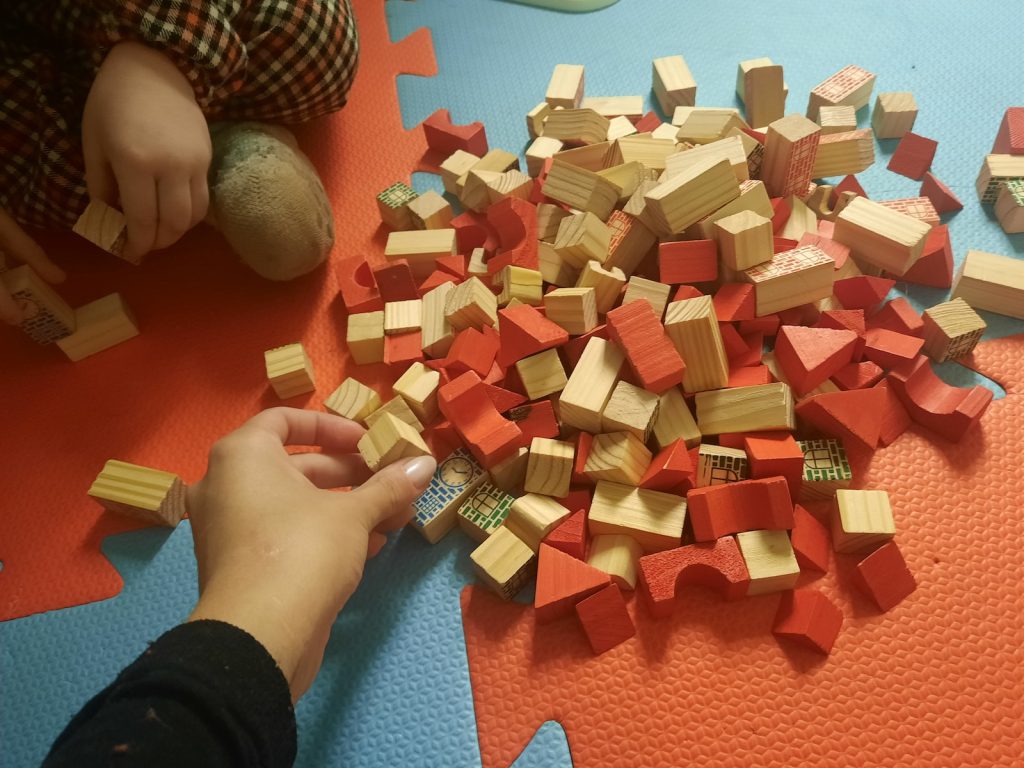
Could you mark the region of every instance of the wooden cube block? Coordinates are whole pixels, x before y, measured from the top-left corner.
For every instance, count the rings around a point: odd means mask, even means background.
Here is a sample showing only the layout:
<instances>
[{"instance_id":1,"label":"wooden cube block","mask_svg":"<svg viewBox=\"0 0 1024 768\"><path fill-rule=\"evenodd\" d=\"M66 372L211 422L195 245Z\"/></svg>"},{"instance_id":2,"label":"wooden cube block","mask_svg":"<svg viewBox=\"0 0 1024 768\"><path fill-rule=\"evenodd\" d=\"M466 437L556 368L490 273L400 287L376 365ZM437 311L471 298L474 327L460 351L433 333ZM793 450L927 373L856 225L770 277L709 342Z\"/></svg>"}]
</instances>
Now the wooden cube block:
<instances>
[{"instance_id":1,"label":"wooden cube block","mask_svg":"<svg viewBox=\"0 0 1024 768\"><path fill-rule=\"evenodd\" d=\"M697 86L685 60L681 55L654 58L652 62L652 89L663 114L670 117L677 106L691 106L695 103Z\"/></svg>"},{"instance_id":2,"label":"wooden cube block","mask_svg":"<svg viewBox=\"0 0 1024 768\"><path fill-rule=\"evenodd\" d=\"M405 231L396 231L389 233L385 249L385 258L389 260L404 259L408 262L414 276L419 280L425 279L434 271L437 258L454 255L457 251L456 229L450 228L440 229Z\"/></svg>"},{"instance_id":3,"label":"wooden cube block","mask_svg":"<svg viewBox=\"0 0 1024 768\"><path fill-rule=\"evenodd\" d=\"M918 180L922 179L931 166L938 144L935 140L907 131L901 139L887 166L890 171Z\"/></svg>"},{"instance_id":4,"label":"wooden cube block","mask_svg":"<svg viewBox=\"0 0 1024 768\"><path fill-rule=\"evenodd\" d=\"M748 457L744 450L705 443L700 445L697 456L697 467L695 481L696 487L704 487L736 482L750 479L750 471Z\"/></svg>"},{"instance_id":5,"label":"wooden cube block","mask_svg":"<svg viewBox=\"0 0 1024 768\"><path fill-rule=\"evenodd\" d=\"M378 194L376 200L381 219L384 224L396 230L409 230L413 228L413 222L408 207L410 203L419 196L410 186L402 182L396 182Z\"/></svg>"},{"instance_id":6,"label":"wooden cube block","mask_svg":"<svg viewBox=\"0 0 1024 768\"><path fill-rule=\"evenodd\" d=\"M736 94L740 102L745 102L746 74L753 69L759 67L770 67L774 65L773 61L767 57L760 57L758 58L740 61L737 69L736 84ZM788 97L788 85L784 84L784 92Z\"/></svg>"},{"instance_id":7,"label":"wooden cube block","mask_svg":"<svg viewBox=\"0 0 1024 768\"><path fill-rule=\"evenodd\" d=\"M756 315L760 317L827 298L832 295L835 273L835 261L816 245L806 245L776 254L770 261L742 272L739 277L755 285Z\"/></svg>"},{"instance_id":8,"label":"wooden cube block","mask_svg":"<svg viewBox=\"0 0 1024 768\"><path fill-rule=\"evenodd\" d=\"M801 484L800 497L804 501L831 500L838 489L847 488L852 480L852 471L842 442L835 439L798 440L798 444L804 455L803 483Z\"/></svg>"},{"instance_id":9,"label":"wooden cube block","mask_svg":"<svg viewBox=\"0 0 1024 768\"><path fill-rule=\"evenodd\" d=\"M816 590L801 589L785 594L780 602L772 630L774 635L795 641L820 653L828 655L833 647L841 627L843 618L842 613L828 598Z\"/></svg>"},{"instance_id":10,"label":"wooden cube block","mask_svg":"<svg viewBox=\"0 0 1024 768\"><path fill-rule=\"evenodd\" d=\"M315 385L313 366L301 343L294 343L265 351L265 361L268 380L279 398L286 399L314 391Z\"/></svg>"},{"instance_id":11,"label":"wooden cube block","mask_svg":"<svg viewBox=\"0 0 1024 768\"><path fill-rule=\"evenodd\" d=\"M534 438L531 443L524 487L526 492L556 497L562 497L568 494L570 485L575 450L573 443L544 438Z\"/></svg>"},{"instance_id":12,"label":"wooden cube block","mask_svg":"<svg viewBox=\"0 0 1024 768\"><path fill-rule=\"evenodd\" d=\"M372 423L369 429L358 441L358 450L368 467L375 472L392 463L401 459L430 455L430 450L419 433L415 429L387 412Z\"/></svg>"},{"instance_id":13,"label":"wooden cube block","mask_svg":"<svg viewBox=\"0 0 1024 768\"><path fill-rule=\"evenodd\" d=\"M544 297L544 304L546 317L564 329L571 335L581 335L591 330L597 325L598 315L595 287L559 288L548 292Z\"/></svg>"},{"instance_id":14,"label":"wooden cube block","mask_svg":"<svg viewBox=\"0 0 1024 768\"><path fill-rule=\"evenodd\" d=\"M664 171L667 159L678 151L676 140L656 139L645 134L621 137L615 142L623 162L639 162L646 168L656 171ZM633 211L623 208L632 215L638 215Z\"/></svg>"},{"instance_id":15,"label":"wooden cube block","mask_svg":"<svg viewBox=\"0 0 1024 768\"><path fill-rule=\"evenodd\" d=\"M550 136L537 136L527 149L525 154L529 176L536 178L541 174L545 160L552 157L563 149L564 142Z\"/></svg>"},{"instance_id":16,"label":"wooden cube block","mask_svg":"<svg viewBox=\"0 0 1024 768\"><path fill-rule=\"evenodd\" d=\"M414 515L408 524L420 533L429 543L436 543L456 526L459 517L458 512L463 503L486 481L487 474L465 448L459 448L440 462L426 489L413 503Z\"/></svg>"},{"instance_id":17,"label":"wooden cube block","mask_svg":"<svg viewBox=\"0 0 1024 768\"><path fill-rule=\"evenodd\" d=\"M838 489L836 493L836 502L832 528L833 546L836 552L847 553L866 551L892 539L895 534L895 524L887 492L880 490L856 490Z\"/></svg>"},{"instance_id":18,"label":"wooden cube block","mask_svg":"<svg viewBox=\"0 0 1024 768\"><path fill-rule=\"evenodd\" d=\"M557 64L554 69L545 96L545 101L551 108L560 107L567 109L577 109L583 100L585 77L584 65Z\"/></svg>"},{"instance_id":19,"label":"wooden cube block","mask_svg":"<svg viewBox=\"0 0 1024 768\"><path fill-rule=\"evenodd\" d=\"M439 168L445 191L450 194L457 195L459 191L458 180L463 177L482 159L478 156L460 149L456 151L441 164Z\"/></svg>"},{"instance_id":20,"label":"wooden cube block","mask_svg":"<svg viewBox=\"0 0 1024 768\"><path fill-rule=\"evenodd\" d=\"M595 655L599 655L619 645L635 635L635 628L618 585L611 584L596 593L580 601L574 608Z\"/></svg>"},{"instance_id":21,"label":"wooden cube block","mask_svg":"<svg viewBox=\"0 0 1024 768\"><path fill-rule=\"evenodd\" d=\"M882 139L895 139L902 138L905 133L912 130L917 116L918 108L912 92L884 92L878 94L872 114L872 127L877 138Z\"/></svg>"},{"instance_id":22,"label":"wooden cube block","mask_svg":"<svg viewBox=\"0 0 1024 768\"><path fill-rule=\"evenodd\" d=\"M794 589L800 574L800 570L787 531L781 530L757 530L738 533L736 538L750 576L749 596Z\"/></svg>"},{"instance_id":23,"label":"wooden cube block","mask_svg":"<svg viewBox=\"0 0 1024 768\"><path fill-rule=\"evenodd\" d=\"M530 580L536 572L537 559L536 553L505 526L501 526L470 554L477 575L483 583L504 599L511 600Z\"/></svg>"},{"instance_id":24,"label":"wooden cube block","mask_svg":"<svg viewBox=\"0 0 1024 768\"><path fill-rule=\"evenodd\" d=\"M601 423L603 432L626 431L636 436L640 441L645 443L649 437L659 408L659 396L621 380L615 387L602 412Z\"/></svg>"},{"instance_id":25,"label":"wooden cube block","mask_svg":"<svg viewBox=\"0 0 1024 768\"><path fill-rule=\"evenodd\" d=\"M596 482L603 480L634 486L638 486L651 462L651 453L646 447L641 439L631 432L621 431L594 435L584 467L584 474L591 480Z\"/></svg>"},{"instance_id":26,"label":"wooden cube block","mask_svg":"<svg viewBox=\"0 0 1024 768\"><path fill-rule=\"evenodd\" d=\"M186 487L176 474L153 469L117 460L108 460L88 491L105 509L119 514L174 528L186 513Z\"/></svg>"},{"instance_id":27,"label":"wooden cube block","mask_svg":"<svg viewBox=\"0 0 1024 768\"><path fill-rule=\"evenodd\" d=\"M678 440L683 440L687 448L692 448L701 442L701 433L679 387L672 387L659 395L659 410L652 429L654 441L661 450Z\"/></svg>"},{"instance_id":28,"label":"wooden cube block","mask_svg":"<svg viewBox=\"0 0 1024 768\"><path fill-rule=\"evenodd\" d=\"M517 169L510 169L487 181L488 205L494 205L507 198L517 198L525 201L529 199L534 187L533 179L528 175L523 173Z\"/></svg>"},{"instance_id":29,"label":"wooden cube block","mask_svg":"<svg viewBox=\"0 0 1024 768\"><path fill-rule=\"evenodd\" d=\"M826 106L849 105L858 110L868 104L875 80L875 75L855 65L849 65L819 84L811 91L806 115L811 119L817 119L819 107Z\"/></svg>"},{"instance_id":30,"label":"wooden cube block","mask_svg":"<svg viewBox=\"0 0 1024 768\"><path fill-rule=\"evenodd\" d=\"M962 298L975 310L985 310L1024 320L1024 261L1000 255L979 251L969 250L959 268L951 292L951 298Z\"/></svg>"},{"instance_id":31,"label":"wooden cube block","mask_svg":"<svg viewBox=\"0 0 1024 768\"><path fill-rule=\"evenodd\" d=\"M623 354L615 344L594 336L588 342L559 398L559 415L563 427L570 427L595 434L602 430L602 413L615 387L619 373L625 360Z\"/></svg>"},{"instance_id":32,"label":"wooden cube block","mask_svg":"<svg viewBox=\"0 0 1024 768\"><path fill-rule=\"evenodd\" d=\"M603 264L608 256L611 233L607 225L593 213L585 212L564 217L560 222L554 244L556 250L563 259L574 268L583 268L591 259Z\"/></svg>"},{"instance_id":33,"label":"wooden cube block","mask_svg":"<svg viewBox=\"0 0 1024 768\"><path fill-rule=\"evenodd\" d=\"M819 109L818 123L821 127L821 136L829 135L829 134L850 132L857 130L857 120L855 107L848 105L826 106ZM877 134L877 127L874 132Z\"/></svg>"},{"instance_id":34,"label":"wooden cube block","mask_svg":"<svg viewBox=\"0 0 1024 768\"><path fill-rule=\"evenodd\" d=\"M689 393L726 387L729 376L729 366L711 296L704 296L671 303L666 310L665 329L686 365L682 382L684 390Z\"/></svg>"},{"instance_id":35,"label":"wooden cube block","mask_svg":"<svg viewBox=\"0 0 1024 768\"><path fill-rule=\"evenodd\" d=\"M21 329L35 341L43 345L71 336L77 328L76 313L52 288L35 273L29 265L23 265L4 272L0 272L0 290L5 288L25 316L20 325Z\"/></svg>"},{"instance_id":36,"label":"wooden cube block","mask_svg":"<svg viewBox=\"0 0 1024 768\"><path fill-rule=\"evenodd\" d=\"M324 407L330 412L342 417L358 422L365 422L366 417L381 407L383 403L378 393L374 390L353 378L346 378L339 386L324 402Z\"/></svg>"},{"instance_id":37,"label":"wooden cube block","mask_svg":"<svg viewBox=\"0 0 1024 768\"><path fill-rule=\"evenodd\" d=\"M521 303L539 307L543 302L543 278L540 271L510 265L505 267L499 272L495 282L503 287L497 299L498 306L506 306L514 299Z\"/></svg>"},{"instance_id":38,"label":"wooden cube block","mask_svg":"<svg viewBox=\"0 0 1024 768\"><path fill-rule=\"evenodd\" d=\"M536 552L545 537L570 515L570 511L549 496L532 493L527 493L514 501L504 526L511 531L530 548Z\"/></svg>"},{"instance_id":39,"label":"wooden cube block","mask_svg":"<svg viewBox=\"0 0 1024 768\"><path fill-rule=\"evenodd\" d=\"M647 553L679 547L686 515L687 504L683 496L641 489L626 485L604 481L599 481L596 486L588 518L588 529L591 536L617 534L632 536Z\"/></svg>"},{"instance_id":40,"label":"wooden cube block","mask_svg":"<svg viewBox=\"0 0 1024 768\"><path fill-rule=\"evenodd\" d=\"M484 481L462 504L458 510L459 526L468 537L480 544L503 525L516 498L490 482Z\"/></svg>"},{"instance_id":41,"label":"wooden cube block","mask_svg":"<svg viewBox=\"0 0 1024 768\"><path fill-rule=\"evenodd\" d=\"M429 230L444 229L449 227L454 214L450 203L435 191L429 190L408 203L407 207L413 226L420 230Z\"/></svg>"},{"instance_id":42,"label":"wooden cube block","mask_svg":"<svg viewBox=\"0 0 1024 768\"><path fill-rule=\"evenodd\" d=\"M384 331L385 335L397 334L422 329L422 299L390 302L384 303Z\"/></svg>"},{"instance_id":43,"label":"wooden cube block","mask_svg":"<svg viewBox=\"0 0 1024 768\"><path fill-rule=\"evenodd\" d=\"M508 170L519 167L518 156L504 150L495 148L488 151L461 176L455 181L456 193L464 207L474 210L481 210L489 205L489 192L486 186L487 181L492 179ZM471 189L471 180L478 185L476 190ZM470 178L476 175L475 181Z\"/></svg>"},{"instance_id":44,"label":"wooden cube block","mask_svg":"<svg viewBox=\"0 0 1024 768\"><path fill-rule=\"evenodd\" d=\"M121 258L125 258L123 254L124 245L126 241L126 228L127 222L123 213L100 200L90 200L86 208L76 222L73 228L74 232L88 240L103 250ZM131 262L138 264L141 259Z\"/></svg>"},{"instance_id":45,"label":"wooden cube block","mask_svg":"<svg viewBox=\"0 0 1024 768\"><path fill-rule=\"evenodd\" d=\"M557 350L549 349L518 361L516 367L529 399L536 400L542 397L562 391L567 383L567 378Z\"/></svg>"},{"instance_id":46,"label":"wooden cube block","mask_svg":"<svg viewBox=\"0 0 1024 768\"><path fill-rule=\"evenodd\" d=\"M659 235L670 235L680 233L704 217L720 208L739 196L739 184L727 159L717 160L707 160L692 167L653 188L644 195L646 205L645 212Z\"/></svg>"},{"instance_id":47,"label":"wooden cube block","mask_svg":"<svg viewBox=\"0 0 1024 768\"><path fill-rule=\"evenodd\" d=\"M581 270L576 284L576 288L593 288L595 307L599 314L607 314L615 305L627 280L621 269L614 267L608 269L601 267L598 261L587 261Z\"/></svg>"},{"instance_id":48,"label":"wooden cube block","mask_svg":"<svg viewBox=\"0 0 1024 768\"><path fill-rule=\"evenodd\" d=\"M747 210L719 219L715 224L715 238L723 264L733 271L744 270L769 261L773 258L773 233L771 220L752 211Z\"/></svg>"},{"instance_id":49,"label":"wooden cube block","mask_svg":"<svg viewBox=\"0 0 1024 768\"><path fill-rule=\"evenodd\" d=\"M1003 184L995 201L995 210L996 216L1004 232L1011 234L1024 232L1024 180L1013 180Z\"/></svg>"},{"instance_id":50,"label":"wooden cube block","mask_svg":"<svg viewBox=\"0 0 1024 768\"><path fill-rule=\"evenodd\" d=\"M854 583L883 611L887 611L894 607L916 590L917 584L904 559L895 541L890 541L869 555L856 566Z\"/></svg>"},{"instance_id":51,"label":"wooden cube block","mask_svg":"<svg viewBox=\"0 0 1024 768\"><path fill-rule=\"evenodd\" d=\"M647 302L652 307L655 317L660 320L668 303L672 287L660 282L636 276L631 276L628 281L621 305L624 306L633 302L642 300Z\"/></svg>"},{"instance_id":52,"label":"wooden cube block","mask_svg":"<svg viewBox=\"0 0 1024 768\"><path fill-rule=\"evenodd\" d=\"M696 394L697 423L702 435L712 435L742 432L781 430L793 430L795 426L794 406L791 388L786 383L778 383L703 392Z\"/></svg>"},{"instance_id":53,"label":"wooden cube block","mask_svg":"<svg viewBox=\"0 0 1024 768\"><path fill-rule=\"evenodd\" d=\"M940 363L950 359L960 358L970 353L977 345L987 327L985 321L961 298L956 298L929 308L923 313L924 333L925 342L922 351L935 361Z\"/></svg>"},{"instance_id":54,"label":"wooden cube block","mask_svg":"<svg viewBox=\"0 0 1024 768\"><path fill-rule=\"evenodd\" d=\"M637 541L628 535L609 534L594 536L591 542L587 560L589 565L608 574L621 590L634 590L637 583L639 559L643 554L643 549Z\"/></svg>"},{"instance_id":55,"label":"wooden cube block","mask_svg":"<svg viewBox=\"0 0 1024 768\"><path fill-rule=\"evenodd\" d=\"M349 315L346 336L347 346L353 360L360 365L382 362L384 358L384 310Z\"/></svg>"},{"instance_id":56,"label":"wooden cube block","mask_svg":"<svg viewBox=\"0 0 1024 768\"><path fill-rule=\"evenodd\" d=\"M430 370L420 362L414 362L406 371L393 385L393 390L396 395L401 397L420 421L424 423L430 423L438 414L437 393L440 382L440 375L438 371Z\"/></svg>"},{"instance_id":57,"label":"wooden cube block","mask_svg":"<svg viewBox=\"0 0 1024 768\"><path fill-rule=\"evenodd\" d=\"M393 416L414 429L417 433L422 433L425 428L403 397L396 396L366 416L364 420L367 427L372 427L374 423L381 419L386 415Z\"/></svg>"},{"instance_id":58,"label":"wooden cube block","mask_svg":"<svg viewBox=\"0 0 1024 768\"><path fill-rule=\"evenodd\" d=\"M448 294L445 306L445 317L455 332L470 327L481 328L485 325L494 326L497 320L497 300L495 296L478 277L471 277Z\"/></svg>"},{"instance_id":59,"label":"wooden cube block","mask_svg":"<svg viewBox=\"0 0 1024 768\"><path fill-rule=\"evenodd\" d=\"M607 219L618 202L620 191L616 185L595 172L573 164L558 157L554 157L543 187L544 195L552 200L563 203L579 211L590 212L603 221Z\"/></svg>"}]
</instances>

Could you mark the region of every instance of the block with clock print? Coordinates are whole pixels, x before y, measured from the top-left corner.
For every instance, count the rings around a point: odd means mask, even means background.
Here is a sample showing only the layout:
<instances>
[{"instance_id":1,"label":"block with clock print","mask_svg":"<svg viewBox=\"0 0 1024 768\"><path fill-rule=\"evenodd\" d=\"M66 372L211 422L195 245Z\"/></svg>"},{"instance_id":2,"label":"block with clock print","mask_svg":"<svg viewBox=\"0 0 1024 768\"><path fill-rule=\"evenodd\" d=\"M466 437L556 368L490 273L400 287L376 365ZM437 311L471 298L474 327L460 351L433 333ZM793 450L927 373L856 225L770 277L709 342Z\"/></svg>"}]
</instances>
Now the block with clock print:
<instances>
[{"instance_id":1,"label":"block with clock print","mask_svg":"<svg viewBox=\"0 0 1024 768\"><path fill-rule=\"evenodd\" d=\"M439 463L436 471L427 488L413 503L415 515L409 524L420 533L431 543L436 543L455 527L458 521L458 510L469 497L486 479L487 474L467 450L459 448Z\"/></svg>"}]
</instances>

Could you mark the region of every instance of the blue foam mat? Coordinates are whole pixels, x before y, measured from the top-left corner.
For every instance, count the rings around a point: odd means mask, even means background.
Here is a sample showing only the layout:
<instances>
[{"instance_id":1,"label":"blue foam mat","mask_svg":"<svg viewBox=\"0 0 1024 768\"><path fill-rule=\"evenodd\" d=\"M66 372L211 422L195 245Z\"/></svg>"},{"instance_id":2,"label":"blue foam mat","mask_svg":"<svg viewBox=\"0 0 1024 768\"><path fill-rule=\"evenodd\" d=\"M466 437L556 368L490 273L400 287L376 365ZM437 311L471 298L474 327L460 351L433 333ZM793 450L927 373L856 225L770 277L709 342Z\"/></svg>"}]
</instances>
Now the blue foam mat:
<instances>
[{"instance_id":1,"label":"blue foam mat","mask_svg":"<svg viewBox=\"0 0 1024 768\"><path fill-rule=\"evenodd\" d=\"M1024 253L1024 236L1006 236L989 211L978 206L972 185L1005 108L1020 98L1024 59L1013 54L1019 48L1019 7L1009 3L979 5L945 0L929 4L868 1L827 6L806 0L777 4L627 0L591 15L562 14L495 0L424 0L387 4L393 39L400 39L424 24L432 29L440 73L435 78L399 77L399 91L406 127L414 126L440 106L450 109L455 122L485 121L491 145L521 152L526 142L524 114L541 100L554 63L584 63L587 67L587 93L600 95L649 94L651 57L683 53L698 81L698 105L735 105L734 82L737 61L766 55L785 66L790 93L789 111L804 111L808 90L844 65L854 62L878 74L876 90L912 90L922 110L915 130L941 142L933 170L962 198L966 210L948 218L958 261L969 247L1007 254ZM471 577L467 566L468 542L456 533L434 548L405 531L367 569L366 579L335 627L320 678L299 706L300 766L477 766L480 760L457 596ZM173 533L151 530L114 536L103 547L125 580L125 590L114 599L0 624L0 767L36 765L68 718L151 640L185 616L196 598L190 530L185 522ZM564 733L557 723L544 723L516 765L555 768L572 764ZM875 167L860 176L869 194L877 198L916 196L919 184L884 170L895 142L882 142ZM900 285L919 309L946 298L945 291ZM986 313L990 338L1024 331L1024 324ZM417 177L417 184L438 186L435 178Z\"/></svg>"}]
</instances>

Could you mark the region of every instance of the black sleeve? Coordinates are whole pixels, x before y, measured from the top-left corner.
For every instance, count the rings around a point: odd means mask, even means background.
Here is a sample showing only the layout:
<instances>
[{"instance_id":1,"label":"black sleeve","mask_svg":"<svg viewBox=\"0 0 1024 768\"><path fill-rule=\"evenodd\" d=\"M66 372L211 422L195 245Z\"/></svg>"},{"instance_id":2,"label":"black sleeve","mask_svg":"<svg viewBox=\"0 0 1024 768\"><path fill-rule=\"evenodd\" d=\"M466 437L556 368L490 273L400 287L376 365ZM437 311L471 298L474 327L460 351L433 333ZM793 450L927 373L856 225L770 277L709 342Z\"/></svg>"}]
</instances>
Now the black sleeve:
<instances>
[{"instance_id":1,"label":"black sleeve","mask_svg":"<svg viewBox=\"0 0 1024 768\"><path fill-rule=\"evenodd\" d=\"M113 683L84 706L57 739L44 763L45 768L69 767L86 768L112 765L178 768L184 766L256 766L272 768L291 766L296 754L296 725L287 681L270 654L253 636L229 624L216 621L197 621L180 625L163 635L117 677Z\"/></svg>"}]
</instances>

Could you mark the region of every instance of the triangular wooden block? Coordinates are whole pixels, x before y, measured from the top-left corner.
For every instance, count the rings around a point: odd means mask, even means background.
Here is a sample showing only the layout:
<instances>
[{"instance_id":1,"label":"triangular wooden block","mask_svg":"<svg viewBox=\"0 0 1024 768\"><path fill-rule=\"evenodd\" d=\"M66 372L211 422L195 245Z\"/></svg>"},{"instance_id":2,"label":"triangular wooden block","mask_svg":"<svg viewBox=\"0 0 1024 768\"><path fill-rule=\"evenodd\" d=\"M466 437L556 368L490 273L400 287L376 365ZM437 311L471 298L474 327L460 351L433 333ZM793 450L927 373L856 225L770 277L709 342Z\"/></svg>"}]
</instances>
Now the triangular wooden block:
<instances>
[{"instance_id":1,"label":"triangular wooden block","mask_svg":"<svg viewBox=\"0 0 1024 768\"><path fill-rule=\"evenodd\" d=\"M819 385L841 368L849 363L859 338L854 331L786 325L780 328L775 345L775 357L791 386L798 395L802 395Z\"/></svg>"},{"instance_id":2,"label":"triangular wooden block","mask_svg":"<svg viewBox=\"0 0 1024 768\"><path fill-rule=\"evenodd\" d=\"M523 358L551 348L560 346L568 340L567 332L530 305L523 304L500 310L500 347L497 359L502 366L509 366Z\"/></svg>"},{"instance_id":3,"label":"triangular wooden block","mask_svg":"<svg viewBox=\"0 0 1024 768\"><path fill-rule=\"evenodd\" d=\"M818 328L829 328L839 330L849 330L859 335L863 334L866 329L865 314L863 309L842 309L840 310L827 310L823 312L815 325Z\"/></svg>"},{"instance_id":4,"label":"triangular wooden block","mask_svg":"<svg viewBox=\"0 0 1024 768\"><path fill-rule=\"evenodd\" d=\"M544 543L557 549L581 561L586 560L586 514L583 508L567 518L544 538ZM566 502L566 506L572 507Z\"/></svg>"},{"instance_id":5,"label":"triangular wooden block","mask_svg":"<svg viewBox=\"0 0 1024 768\"><path fill-rule=\"evenodd\" d=\"M940 225L933 228L927 235L922 255L907 272L902 275L900 279L909 282L921 285L940 288L951 288L953 273L953 266L952 249L947 225Z\"/></svg>"},{"instance_id":6,"label":"triangular wooden block","mask_svg":"<svg viewBox=\"0 0 1024 768\"><path fill-rule=\"evenodd\" d=\"M543 542L540 546L534 606L537 622L547 622L572 613L576 603L610 583L609 575Z\"/></svg>"},{"instance_id":7,"label":"triangular wooden block","mask_svg":"<svg viewBox=\"0 0 1024 768\"><path fill-rule=\"evenodd\" d=\"M928 198L940 215L946 213L961 210L964 206L954 193L941 181L929 171L925 176L920 189L920 195Z\"/></svg>"},{"instance_id":8,"label":"triangular wooden block","mask_svg":"<svg viewBox=\"0 0 1024 768\"><path fill-rule=\"evenodd\" d=\"M885 299L890 290L895 284L894 280L867 275L859 275L834 282L833 290L834 295L846 309L873 309Z\"/></svg>"},{"instance_id":9,"label":"triangular wooden block","mask_svg":"<svg viewBox=\"0 0 1024 768\"><path fill-rule=\"evenodd\" d=\"M821 394L810 398L797 406L796 415L804 422L828 436L841 439L848 446L853 443L873 451L878 445L880 425L879 415L886 406L885 393L875 388Z\"/></svg>"}]
</instances>

